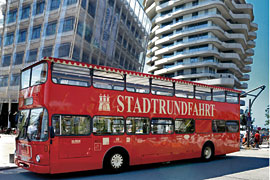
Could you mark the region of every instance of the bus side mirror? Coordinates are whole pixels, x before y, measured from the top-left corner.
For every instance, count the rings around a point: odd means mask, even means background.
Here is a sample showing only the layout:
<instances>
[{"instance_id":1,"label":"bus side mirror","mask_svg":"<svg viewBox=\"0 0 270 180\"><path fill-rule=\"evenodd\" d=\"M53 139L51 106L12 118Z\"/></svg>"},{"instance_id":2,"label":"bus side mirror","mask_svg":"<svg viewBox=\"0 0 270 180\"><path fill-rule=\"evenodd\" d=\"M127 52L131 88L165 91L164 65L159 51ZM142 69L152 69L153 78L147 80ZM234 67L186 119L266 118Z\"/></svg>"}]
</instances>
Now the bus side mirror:
<instances>
[{"instance_id":1,"label":"bus side mirror","mask_svg":"<svg viewBox=\"0 0 270 180\"><path fill-rule=\"evenodd\" d=\"M51 125L50 130L50 138L54 138L55 136L54 129Z\"/></svg>"}]
</instances>

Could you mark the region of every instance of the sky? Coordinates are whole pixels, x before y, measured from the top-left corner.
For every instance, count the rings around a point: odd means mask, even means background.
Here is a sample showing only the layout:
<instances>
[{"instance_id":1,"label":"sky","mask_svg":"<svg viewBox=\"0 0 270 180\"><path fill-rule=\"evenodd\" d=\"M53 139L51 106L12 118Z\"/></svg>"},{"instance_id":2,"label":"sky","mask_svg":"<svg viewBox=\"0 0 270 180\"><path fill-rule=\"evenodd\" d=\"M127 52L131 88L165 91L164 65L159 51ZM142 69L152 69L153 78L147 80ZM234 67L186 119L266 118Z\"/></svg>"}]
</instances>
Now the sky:
<instances>
[{"instance_id":1,"label":"sky","mask_svg":"<svg viewBox=\"0 0 270 180\"><path fill-rule=\"evenodd\" d=\"M253 63L251 66L252 69L250 75L250 80L246 83L248 83L248 87L247 91L251 90L262 85L266 85L266 89L262 92L254 102L252 106L252 119L255 118L254 126L255 124L259 127L264 127L265 121L266 119L265 114L265 110L269 102L269 0L246 0L247 3L253 4L253 10L255 18L253 22L258 24L258 30L255 32L257 33L256 46L254 49L255 53L253 57ZM249 99L253 99L253 97L246 97L246 107L242 107L242 109L246 109L248 107L248 103ZM252 93L257 94L259 90Z\"/></svg>"}]
</instances>

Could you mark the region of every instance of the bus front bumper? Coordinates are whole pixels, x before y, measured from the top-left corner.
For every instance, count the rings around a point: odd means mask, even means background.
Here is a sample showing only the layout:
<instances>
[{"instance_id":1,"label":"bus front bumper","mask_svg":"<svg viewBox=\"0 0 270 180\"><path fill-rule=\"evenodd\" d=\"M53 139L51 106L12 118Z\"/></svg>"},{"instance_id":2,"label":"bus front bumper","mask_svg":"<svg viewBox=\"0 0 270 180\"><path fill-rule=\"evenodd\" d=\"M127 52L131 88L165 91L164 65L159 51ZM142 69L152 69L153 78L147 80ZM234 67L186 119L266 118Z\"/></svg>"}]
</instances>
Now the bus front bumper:
<instances>
[{"instance_id":1,"label":"bus front bumper","mask_svg":"<svg viewBox=\"0 0 270 180\"><path fill-rule=\"evenodd\" d=\"M15 163L17 166L30 171L37 173L45 174L49 174L50 173L50 169L48 165L40 165L27 162L21 160L15 159Z\"/></svg>"}]
</instances>

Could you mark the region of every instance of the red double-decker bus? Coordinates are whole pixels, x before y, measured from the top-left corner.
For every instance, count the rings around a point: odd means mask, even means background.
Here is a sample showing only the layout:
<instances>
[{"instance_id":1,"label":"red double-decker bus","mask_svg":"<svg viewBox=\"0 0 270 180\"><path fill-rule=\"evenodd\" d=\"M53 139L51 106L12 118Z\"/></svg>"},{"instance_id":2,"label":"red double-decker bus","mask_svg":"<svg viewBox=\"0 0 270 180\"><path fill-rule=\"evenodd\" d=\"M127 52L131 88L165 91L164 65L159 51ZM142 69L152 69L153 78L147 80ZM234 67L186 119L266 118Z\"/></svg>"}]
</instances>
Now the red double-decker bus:
<instances>
[{"instance_id":1,"label":"red double-decker bus","mask_svg":"<svg viewBox=\"0 0 270 180\"><path fill-rule=\"evenodd\" d=\"M18 166L37 173L59 173L89 170L105 168L112 171L118 172L130 165L164 162L192 158L201 158L207 161L211 159L216 155L222 155L233 152L238 151L240 146L239 122L240 112L239 95L240 91L158 76L113 68L54 58L46 58L23 69L21 73L21 83L19 97L19 103L20 117L18 121L19 134L16 140L16 156L15 161Z\"/></svg>"}]
</instances>

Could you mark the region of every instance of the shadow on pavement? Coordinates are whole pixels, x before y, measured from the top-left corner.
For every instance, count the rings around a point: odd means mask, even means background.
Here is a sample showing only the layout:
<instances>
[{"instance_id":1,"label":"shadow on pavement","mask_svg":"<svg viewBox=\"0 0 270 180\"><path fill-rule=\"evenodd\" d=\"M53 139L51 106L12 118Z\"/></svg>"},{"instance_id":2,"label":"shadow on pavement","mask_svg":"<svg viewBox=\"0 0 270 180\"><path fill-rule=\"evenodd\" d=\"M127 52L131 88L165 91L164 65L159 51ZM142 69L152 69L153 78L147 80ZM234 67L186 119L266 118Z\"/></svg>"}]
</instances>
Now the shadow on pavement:
<instances>
[{"instance_id":1,"label":"shadow on pavement","mask_svg":"<svg viewBox=\"0 0 270 180\"><path fill-rule=\"evenodd\" d=\"M248 157L230 156L226 157L225 156L221 157L216 157L214 161L208 162L201 162L200 159L196 159L176 161L168 163L148 164L149 165L132 166L126 171L122 173L118 174L107 174L104 170L99 170L70 173L62 174L51 175L47 175L37 174L30 172L21 173L25 178L30 179L34 178L35 179L108 179L113 180L126 179L131 180L135 179L138 180L149 179L147 180L156 179L154 180L163 179L201 179L213 178L217 177L232 174L250 170L253 170L269 166L269 159L267 158Z\"/></svg>"}]
</instances>

